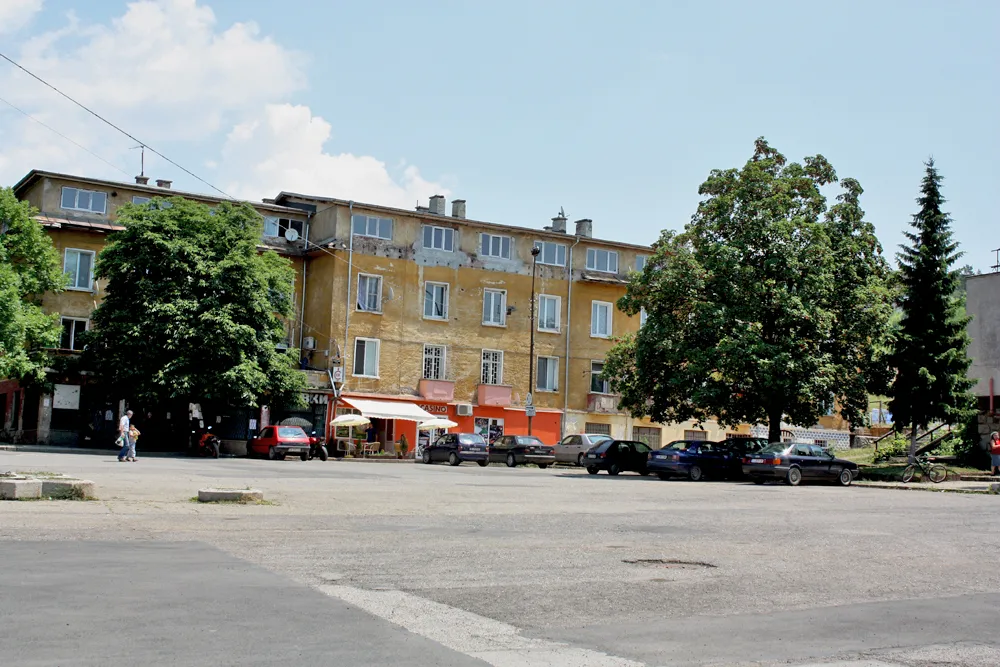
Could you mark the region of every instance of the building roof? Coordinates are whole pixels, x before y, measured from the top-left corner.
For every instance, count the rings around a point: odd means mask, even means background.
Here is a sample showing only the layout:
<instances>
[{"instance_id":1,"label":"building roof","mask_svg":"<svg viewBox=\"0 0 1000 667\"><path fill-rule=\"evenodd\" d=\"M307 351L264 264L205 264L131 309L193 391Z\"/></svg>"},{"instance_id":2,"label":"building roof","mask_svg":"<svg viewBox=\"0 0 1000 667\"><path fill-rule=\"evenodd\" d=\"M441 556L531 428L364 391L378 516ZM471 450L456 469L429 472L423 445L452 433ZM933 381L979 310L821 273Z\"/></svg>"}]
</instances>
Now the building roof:
<instances>
[{"instance_id":1,"label":"building roof","mask_svg":"<svg viewBox=\"0 0 1000 667\"><path fill-rule=\"evenodd\" d=\"M55 229L66 228L82 229L89 230L101 233L108 233L123 230L124 226L118 224L100 221L76 220L39 214L34 217L43 227Z\"/></svg>"},{"instance_id":2,"label":"building roof","mask_svg":"<svg viewBox=\"0 0 1000 667\"><path fill-rule=\"evenodd\" d=\"M549 230L503 224L431 213L427 211L403 209L381 205L299 193L282 191L272 201L279 202L290 199L300 199L328 205L327 208L334 206L347 206L351 205L369 210L382 211L393 214L418 217L428 221L437 221L464 224L500 231L516 231L551 239L579 239L583 242L590 242L648 252L652 247L613 240L578 236L571 233L556 232Z\"/></svg>"},{"instance_id":3,"label":"building roof","mask_svg":"<svg viewBox=\"0 0 1000 667\"><path fill-rule=\"evenodd\" d=\"M44 178L54 178L99 186L115 188L124 188L148 193L152 197L165 197L178 196L191 199L217 203L225 201L244 201L230 198L165 188L121 181L114 181L41 170L33 169L13 186L13 191L19 199L23 198L24 192L38 181ZM308 217L306 212L296 208L288 207L273 203L245 201L256 208L272 211L283 215L304 218Z\"/></svg>"}]
</instances>

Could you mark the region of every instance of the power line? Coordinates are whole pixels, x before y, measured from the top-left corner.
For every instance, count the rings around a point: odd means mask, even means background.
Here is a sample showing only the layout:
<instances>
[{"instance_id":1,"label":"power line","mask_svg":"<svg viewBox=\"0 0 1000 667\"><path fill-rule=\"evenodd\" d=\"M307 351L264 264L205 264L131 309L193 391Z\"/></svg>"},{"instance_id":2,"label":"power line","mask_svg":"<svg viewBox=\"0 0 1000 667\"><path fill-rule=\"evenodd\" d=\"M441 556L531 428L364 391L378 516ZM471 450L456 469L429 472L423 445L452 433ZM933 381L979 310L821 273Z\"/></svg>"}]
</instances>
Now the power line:
<instances>
[{"instance_id":1,"label":"power line","mask_svg":"<svg viewBox=\"0 0 1000 667\"><path fill-rule=\"evenodd\" d=\"M71 97L1 52L0 57L85 111L130 139L141 145L170 164L231 200L237 201L237 198L233 197L214 185L179 164L102 116L93 110Z\"/></svg>"},{"instance_id":2,"label":"power line","mask_svg":"<svg viewBox=\"0 0 1000 667\"><path fill-rule=\"evenodd\" d=\"M4 103L11 108L17 111L36 123L44 127L60 137L68 141L82 150L127 176L129 176L129 174L116 165L67 136L35 117L1 97L0 102Z\"/></svg>"}]
</instances>

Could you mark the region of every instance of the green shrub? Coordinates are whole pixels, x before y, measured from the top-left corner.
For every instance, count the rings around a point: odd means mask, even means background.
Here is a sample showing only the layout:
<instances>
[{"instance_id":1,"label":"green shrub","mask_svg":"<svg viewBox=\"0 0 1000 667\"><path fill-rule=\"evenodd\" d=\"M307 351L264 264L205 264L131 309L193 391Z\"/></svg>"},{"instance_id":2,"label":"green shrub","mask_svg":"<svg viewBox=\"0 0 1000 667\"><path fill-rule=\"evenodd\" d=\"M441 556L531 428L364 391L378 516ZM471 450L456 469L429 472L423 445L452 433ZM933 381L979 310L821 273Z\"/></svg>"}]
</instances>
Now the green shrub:
<instances>
[{"instance_id":1,"label":"green shrub","mask_svg":"<svg viewBox=\"0 0 1000 667\"><path fill-rule=\"evenodd\" d=\"M884 440L879 446L878 450L873 457L873 463L882 463L897 457L904 457L908 455L909 447L909 440L905 435L897 433L893 438Z\"/></svg>"},{"instance_id":2,"label":"green shrub","mask_svg":"<svg viewBox=\"0 0 1000 667\"><path fill-rule=\"evenodd\" d=\"M990 457L988 451L982 447L977 415L973 414L963 426L962 430L954 449L954 454L957 458L958 463L971 468L990 469Z\"/></svg>"}]
</instances>

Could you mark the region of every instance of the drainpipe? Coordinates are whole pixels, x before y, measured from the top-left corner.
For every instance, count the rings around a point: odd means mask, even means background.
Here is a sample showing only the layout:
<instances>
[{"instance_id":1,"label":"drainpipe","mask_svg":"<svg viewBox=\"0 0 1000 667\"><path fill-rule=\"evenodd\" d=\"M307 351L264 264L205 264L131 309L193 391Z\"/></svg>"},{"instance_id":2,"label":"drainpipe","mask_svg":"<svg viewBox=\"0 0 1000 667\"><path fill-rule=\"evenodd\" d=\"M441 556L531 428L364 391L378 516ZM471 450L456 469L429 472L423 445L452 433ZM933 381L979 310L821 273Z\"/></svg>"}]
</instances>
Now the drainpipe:
<instances>
[{"instance_id":1,"label":"drainpipe","mask_svg":"<svg viewBox=\"0 0 1000 667\"><path fill-rule=\"evenodd\" d=\"M347 291L345 307L345 324L344 343L341 357L343 366L343 372L344 382L341 389L343 392L343 385L346 384L348 352L350 350L349 339L349 324L350 320L351 304L353 264L353 199L349 203L349 233L350 237L349 244L348 272L347 277Z\"/></svg>"},{"instance_id":2,"label":"drainpipe","mask_svg":"<svg viewBox=\"0 0 1000 667\"><path fill-rule=\"evenodd\" d=\"M568 261L567 273L568 283L567 306L567 313L565 326L566 338L564 380L564 407L561 426L561 437L565 436L568 406L569 406L570 351L571 314L573 271L573 252L575 247L580 241L582 237L577 237L575 243L570 247Z\"/></svg>"},{"instance_id":3,"label":"drainpipe","mask_svg":"<svg viewBox=\"0 0 1000 667\"><path fill-rule=\"evenodd\" d=\"M304 314L306 294L307 268L307 264L309 260L308 252L305 252L303 256L302 284L300 310L299 327L299 343L298 345L299 353L301 356L304 334ZM304 235L305 239L304 250L308 251L309 237L309 223L308 219L305 223Z\"/></svg>"}]
</instances>

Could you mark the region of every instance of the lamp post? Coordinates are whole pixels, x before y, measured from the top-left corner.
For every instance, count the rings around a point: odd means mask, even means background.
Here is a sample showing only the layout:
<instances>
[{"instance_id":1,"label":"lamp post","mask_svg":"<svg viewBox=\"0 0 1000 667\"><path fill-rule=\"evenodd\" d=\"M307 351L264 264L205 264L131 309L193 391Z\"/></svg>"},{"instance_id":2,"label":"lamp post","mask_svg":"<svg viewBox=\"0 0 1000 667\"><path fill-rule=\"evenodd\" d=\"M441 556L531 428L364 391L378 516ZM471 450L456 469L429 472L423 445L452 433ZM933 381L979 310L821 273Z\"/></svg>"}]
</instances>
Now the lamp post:
<instances>
[{"instance_id":1,"label":"lamp post","mask_svg":"<svg viewBox=\"0 0 1000 667\"><path fill-rule=\"evenodd\" d=\"M534 357L535 310L535 284L537 261L540 250L538 246L533 246L531 252L532 258L532 274L530 308L530 332L529 355L529 382L528 397L532 396L534 389L534 370L535 366ZM533 406L533 402L529 402L526 411L528 413L527 420L527 429L528 435L532 435Z\"/></svg>"}]
</instances>

